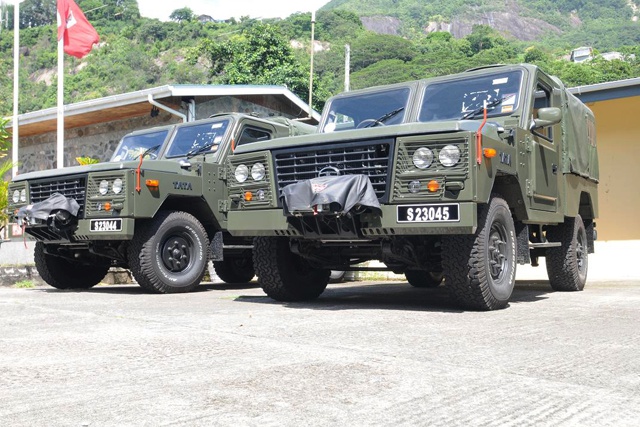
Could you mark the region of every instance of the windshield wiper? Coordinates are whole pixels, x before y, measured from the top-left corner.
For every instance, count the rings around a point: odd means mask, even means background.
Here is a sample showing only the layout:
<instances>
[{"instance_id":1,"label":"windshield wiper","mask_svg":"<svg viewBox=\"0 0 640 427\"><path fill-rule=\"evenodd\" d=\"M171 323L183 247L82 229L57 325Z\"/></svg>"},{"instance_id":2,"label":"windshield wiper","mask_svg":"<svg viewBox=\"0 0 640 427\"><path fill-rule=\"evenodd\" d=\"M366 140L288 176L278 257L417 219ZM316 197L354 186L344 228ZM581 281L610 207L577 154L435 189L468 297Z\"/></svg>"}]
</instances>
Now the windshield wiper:
<instances>
[{"instance_id":1,"label":"windshield wiper","mask_svg":"<svg viewBox=\"0 0 640 427\"><path fill-rule=\"evenodd\" d=\"M485 107L487 110L496 106L506 99L506 97L500 97L502 98L497 98L492 101L488 102L486 104L464 114L460 119L461 120L472 118L476 116L478 114L484 111Z\"/></svg>"},{"instance_id":2,"label":"windshield wiper","mask_svg":"<svg viewBox=\"0 0 640 427\"><path fill-rule=\"evenodd\" d=\"M202 145L204 146L197 147L187 152L185 156L188 158L192 157L207 150L211 148L215 145L218 145L214 142L209 142L209 143Z\"/></svg>"},{"instance_id":3,"label":"windshield wiper","mask_svg":"<svg viewBox=\"0 0 640 427\"><path fill-rule=\"evenodd\" d=\"M157 150L161 147L161 145L157 145L152 147L151 147L145 150L140 156L143 158L147 155L152 153L153 152Z\"/></svg>"},{"instance_id":4,"label":"windshield wiper","mask_svg":"<svg viewBox=\"0 0 640 427\"><path fill-rule=\"evenodd\" d=\"M370 125L365 126L363 126L367 128L370 127L374 127L380 125L384 125L384 122L389 119L393 117L399 113L404 110L404 107L400 107L385 114L378 118L373 120Z\"/></svg>"}]
</instances>

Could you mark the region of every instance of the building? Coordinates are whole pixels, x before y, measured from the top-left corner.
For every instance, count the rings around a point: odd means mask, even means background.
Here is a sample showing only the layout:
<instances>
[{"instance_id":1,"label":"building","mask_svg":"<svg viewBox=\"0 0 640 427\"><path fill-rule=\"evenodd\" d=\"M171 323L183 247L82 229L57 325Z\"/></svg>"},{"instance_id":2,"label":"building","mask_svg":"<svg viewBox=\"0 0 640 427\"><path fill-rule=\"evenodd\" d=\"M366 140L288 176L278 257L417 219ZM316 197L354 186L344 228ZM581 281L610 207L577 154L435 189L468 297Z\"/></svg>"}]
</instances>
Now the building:
<instances>
[{"instance_id":1,"label":"building","mask_svg":"<svg viewBox=\"0 0 640 427\"><path fill-rule=\"evenodd\" d=\"M640 181L640 144L637 139L640 132L640 123L635 116L640 110L640 78L625 80L572 88L571 92L578 97L593 110L596 120L596 133L598 148L600 177L599 192L599 217L597 221L598 239L603 241L638 240L639 246L636 254L640 252L640 191L636 186Z\"/></svg>"},{"instance_id":2,"label":"building","mask_svg":"<svg viewBox=\"0 0 640 427\"><path fill-rule=\"evenodd\" d=\"M92 157L104 161L108 160L121 138L131 131L157 126L209 117L213 114L224 112L239 112L256 114L262 117L277 116L303 120L311 124L317 124L320 115L310 110L305 102L283 86L248 85L168 85L144 90L65 105L64 166L77 165L76 157ZM23 114L18 117L19 129L19 141L18 160L20 164L18 173L56 168L57 112L56 107Z\"/></svg>"}]
</instances>

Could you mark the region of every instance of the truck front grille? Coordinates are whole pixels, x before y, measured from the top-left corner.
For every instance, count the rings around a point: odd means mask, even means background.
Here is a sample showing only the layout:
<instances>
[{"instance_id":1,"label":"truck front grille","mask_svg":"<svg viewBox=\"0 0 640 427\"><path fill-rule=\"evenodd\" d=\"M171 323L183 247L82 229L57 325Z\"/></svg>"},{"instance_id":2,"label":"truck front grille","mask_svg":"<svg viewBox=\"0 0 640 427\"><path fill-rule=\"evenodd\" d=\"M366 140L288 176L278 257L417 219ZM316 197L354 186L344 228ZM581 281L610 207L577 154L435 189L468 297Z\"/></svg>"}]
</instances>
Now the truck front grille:
<instances>
[{"instance_id":1,"label":"truck front grille","mask_svg":"<svg viewBox=\"0 0 640 427\"><path fill-rule=\"evenodd\" d=\"M78 218L84 218L84 212L86 188L86 178L84 177L68 177L64 179L45 181L46 180L33 181L29 183L30 189L30 204L41 202L47 199L55 193L60 193L66 197L75 199L80 206L78 214Z\"/></svg>"},{"instance_id":2,"label":"truck front grille","mask_svg":"<svg viewBox=\"0 0 640 427\"><path fill-rule=\"evenodd\" d=\"M390 153L393 153L393 140L387 139L372 141L347 143L318 147L307 147L295 149L287 149L274 152L274 161L276 172L276 178L279 190L290 184L327 175L345 175L360 174L368 176L378 198L382 203L388 199L388 192L390 161Z\"/></svg>"}]
</instances>

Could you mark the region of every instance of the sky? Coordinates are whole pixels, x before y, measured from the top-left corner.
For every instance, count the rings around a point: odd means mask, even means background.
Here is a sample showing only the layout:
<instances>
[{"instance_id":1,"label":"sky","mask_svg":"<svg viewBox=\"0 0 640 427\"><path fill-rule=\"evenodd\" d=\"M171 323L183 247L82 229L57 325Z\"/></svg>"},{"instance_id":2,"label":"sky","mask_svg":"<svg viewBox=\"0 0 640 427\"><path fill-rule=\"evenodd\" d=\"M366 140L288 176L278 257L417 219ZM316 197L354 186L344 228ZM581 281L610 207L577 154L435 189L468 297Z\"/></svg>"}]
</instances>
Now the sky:
<instances>
[{"instance_id":1,"label":"sky","mask_svg":"<svg viewBox=\"0 0 640 427\"><path fill-rule=\"evenodd\" d=\"M180 2L175 2L152 0L137 0L142 17L155 18L165 21L169 20L169 16L174 10L186 7L190 8L196 15L206 14L216 19L240 18L242 16L249 16L253 18L272 18L279 17L284 18L296 12L308 12L318 9L330 0L184 0Z\"/></svg>"}]
</instances>

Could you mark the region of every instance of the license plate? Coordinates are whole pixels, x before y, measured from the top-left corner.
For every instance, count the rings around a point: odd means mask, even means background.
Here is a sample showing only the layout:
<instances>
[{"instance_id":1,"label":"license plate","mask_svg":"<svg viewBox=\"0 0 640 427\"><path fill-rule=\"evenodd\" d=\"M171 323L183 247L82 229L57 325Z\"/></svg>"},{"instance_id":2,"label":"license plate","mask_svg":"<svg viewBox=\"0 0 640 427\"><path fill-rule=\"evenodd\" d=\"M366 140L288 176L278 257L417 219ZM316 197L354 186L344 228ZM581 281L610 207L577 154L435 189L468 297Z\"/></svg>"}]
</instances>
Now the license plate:
<instances>
[{"instance_id":1,"label":"license plate","mask_svg":"<svg viewBox=\"0 0 640 427\"><path fill-rule=\"evenodd\" d=\"M426 205L403 205L397 206L397 223L421 223L444 222L456 222L460 220L459 213L459 204L430 204Z\"/></svg>"},{"instance_id":2,"label":"license plate","mask_svg":"<svg viewBox=\"0 0 640 427\"><path fill-rule=\"evenodd\" d=\"M103 219L105 220L90 220L90 232L105 232L122 231L122 219L107 219L109 220Z\"/></svg>"}]
</instances>

